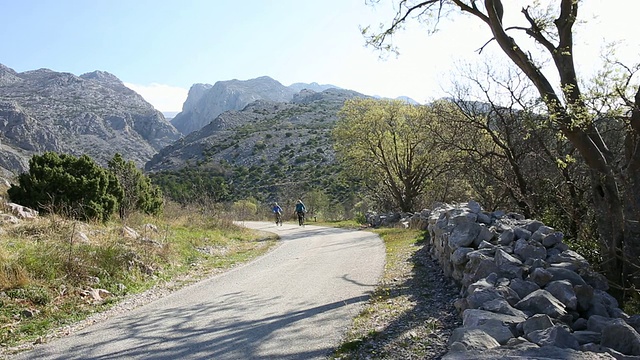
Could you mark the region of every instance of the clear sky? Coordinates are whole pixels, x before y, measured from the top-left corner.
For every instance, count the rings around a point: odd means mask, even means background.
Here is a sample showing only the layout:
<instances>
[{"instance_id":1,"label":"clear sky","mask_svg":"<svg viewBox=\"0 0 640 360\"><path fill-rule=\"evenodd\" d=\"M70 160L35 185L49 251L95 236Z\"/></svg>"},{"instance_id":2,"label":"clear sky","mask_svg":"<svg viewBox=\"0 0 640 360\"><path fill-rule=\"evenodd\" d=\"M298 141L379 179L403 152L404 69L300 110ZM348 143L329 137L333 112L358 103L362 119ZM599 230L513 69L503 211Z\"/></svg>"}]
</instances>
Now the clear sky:
<instances>
[{"instance_id":1,"label":"clear sky","mask_svg":"<svg viewBox=\"0 0 640 360\"><path fill-rule=\"evenodd\" d=\"M400 56L380 60L378 52L365 46L358 27L389 21L392 17L390 5L373 7L360 0L0 0L0 63L20 72L42 68L77 74L98 70L109 71L142 95L160 111L179 111L191 84L234 79L244 80L267 75L286 85L296 82L315 82L334 85L368 94L388 97L407 96L422 102L446 95L442 89L460 59L475 59L479 57L475 51L491 37L477 20L457 17L455 23L443 22L444 30L434 37L427 37L425 29L415 24L393 39L400 49ZM624 40L621 50L628 51L640 60L636 24L640 6L640 0L585 0L581 12L589 23L582 26L576 42L586 50L576 56L593 60L597 57L604 41ZM533 1L504 0L519 6Z\"/></svg>"}]
</instances>

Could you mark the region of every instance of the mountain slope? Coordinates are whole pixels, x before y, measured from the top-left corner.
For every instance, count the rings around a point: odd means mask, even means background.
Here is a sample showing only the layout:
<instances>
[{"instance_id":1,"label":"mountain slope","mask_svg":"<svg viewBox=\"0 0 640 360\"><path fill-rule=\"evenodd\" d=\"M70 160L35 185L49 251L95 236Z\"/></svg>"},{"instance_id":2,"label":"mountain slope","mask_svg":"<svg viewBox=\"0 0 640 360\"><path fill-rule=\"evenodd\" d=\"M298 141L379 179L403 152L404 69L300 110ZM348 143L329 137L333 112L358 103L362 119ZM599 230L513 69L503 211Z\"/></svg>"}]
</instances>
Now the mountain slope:
<instances>
[{"instance_id":1,"label":"mountain slope","mask_svg":"<svg viewBox=\"0 0 640 360\"><path fill-rule=\"evenodd\" d=\"M254 101L239 111L228 111L221 114L200 130L193 132L171 145L163 149L146 164L147 171L176 170L187 165L187 161L194 162L206 160L221 161L248 166L260 163L278 161L282 148L298 147L297 155L304 155L316 150L303 145L316 144L324 150L328 151L329 160L333 160L333 155L329 140L329 133L337 119L337 113L346 99L354 97L364 97L364 95L348 90L329 89L320 93L305 91L295 95L290 102L277 102L262 100Z\"/></svg>"},{"instance_id":2,"label":"mountain slope","mask_svg":"<svg viewBox=\"0 0 640 360\"><path fill-rule=\"evenodd\" d=\"M114 75L99 70L79 76L42 69L18 73L0 64L0 155L0 167L12 172L25 172L28 158L34 154L49 151L63 152L77 155L86 154L103 164L117 152L141 165L151 158L157 151L179 138L180 134L165 118L139 95L127 87Z\"/></svg>"},{"instance_id":3,"label":"mountain slope","mask_svg":"<svg viewBox=\"0 0 640 360\"><path fill-rule=\"evenodd\" d=\"M199 131L195 131L171 145L163 149L146 164L146 170L154 173L158 183L179 181L196 176L198 171L207 171L209 177L218 176L225 178L232 188L233 197L240 198L248 195L263 199L273 197L274 193L285 192L292 193L294 187L322 186L325 190L334 186L336 170L335 155L332 145L331 132L337 119L337 114L346 99L366 96L349 90L329 89L322 92L306 90L294 95L290 102L254 101L241 110L224 112ZM172 184L164 188L179 186Z\"/></svg>"},{"instance_id":4,"label":"mountain slope","mask_svg":"<svg viewBox=\"0 0 640 360\"><path fill-rule=\"evenodd\" d=\"M182 134L187 135L204 127L225 111L242 109L250 103L257 100L262 100L278 102L287 102L292 99L294 95L303 91L311 91L319 93L329 89L342 89L336 86L327 84L322 85L315 82L309 83L294 83L288 86L284 86L279 82L267 76L243 81L238 80L218 81L213 85L200 83L192 85L189 91L188 96L183 105L183 110L170 121ZM400 97L396 98L411 104L419 104L414 100L408 97Z\"/></svg>"},{"instance_id":5,"label":"mountain slope","mask_svg":"<svg viewBox=\"0 0 640 360\"><path fill-rule=\"evenodd\" d=\"M244 81L237 80L219 81L213 85L203 84L196 84L191 87L188 97L183 106L183 110L173 118L172 123L181 133L187 135L194 131L201 129L223 112L230 110L240 110L250 103L257 100L263 100L279 102L286 102L292 98L295 91L268 77L265 76Z\"/></svg>"},{"instance_id":6,"label":"mountain slope","mask_svg":"<svg viewBox=\"0 0 640 360\"><path fill-rule=\"evenodd\" d=\"M289 88L293 90L297 93L303 90L311 90L317 92L321 92L328 89L332 88L341 89L338 87L333 85L327 84L319 84L315 82L311 82L313 83L294 83L290 85L289 84Z\"/></svg>"}]
</instances>

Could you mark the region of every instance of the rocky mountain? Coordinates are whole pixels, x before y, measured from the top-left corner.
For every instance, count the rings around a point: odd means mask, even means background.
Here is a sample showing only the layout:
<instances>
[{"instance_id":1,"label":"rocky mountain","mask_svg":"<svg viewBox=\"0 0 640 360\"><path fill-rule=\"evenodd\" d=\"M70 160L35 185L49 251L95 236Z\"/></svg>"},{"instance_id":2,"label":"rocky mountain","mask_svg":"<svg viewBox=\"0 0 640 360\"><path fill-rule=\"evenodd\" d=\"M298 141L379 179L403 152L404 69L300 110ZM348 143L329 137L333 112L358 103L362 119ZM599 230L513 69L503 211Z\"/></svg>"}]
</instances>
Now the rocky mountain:
<instances>
[{"instance_id":1,"label":"rocky mountain","mask_svg":"<svg viewBox=\"0 0 640 360\"><path fill-rule=\"evenodd\" d=\"M304 90L294 96L287 102L256 100L240 110L227 111L219 115L203 128L188 135L163 149L145 165L157 183L165 183L166 193L170 193L170 189L192 189L195 185L178 184L188 178L203 178L207 181L218 176L233 188L229 192L238 197L249 195L258 198L265 199L279 192L292 193L294 184L308 186L312 182L321 188L339 192L335 155L332 144L331 132L337 119L337 114L347 99L366 96L356 92L332 88L319 92Z\"/></svg>"},{"instance_id":2,"label":"rocky mountain","mask_svg":"<svg viewBox=\"0 0 640 360\"><path fill-rule=\"evenodd\" d=\"M193 132L171 145L163 149L146 164L147 171L174 170L186 166L187 162L214 161L223 161L248 166L260 163L269 163L280 160L283 148L293 150L286 162L294 162L296 157L322 153L326 161L333 161L333 153L329 140L329 133L337 119L337 113L346 99L366 96L353 91L332 88L321 92L306 90L292 96L289 102L279 102L264 100L255 100L240 110L230 110L219 115L201 129Z\"/></svg>"},{"instance_id":3,"label":"rocky mountain","mask_svg":"<svg viewBox=\"0 0 640 360\"><path fill-rule=\"evenodd\" d=\"M278 102L286 102L291 99L296 91L269 77L265 76L244 81L237 80L219 81L213 85L205 84L194 84L190 89L182 111L173 118L172 123L180 132L186 135L202 128L222 113L229 110L241 110L248 104L257 100L264 100Z\"/></svg>"},{"instance_id":4,"label":"rocky mountain","mask_svg":"<svg viewBox=\"0 0 640 360\"><path fill-rule=\"evenodd\" d=\"M96 71L78 76L71 74L42 69L18 73L0 63L0 167L5 172L19 173L27 170L28 159L34 154L50 151L62 152L76 155L87 154L103 165L117 152L141 166L158 151L179 138L180 134L164 117L139 95L127 87L115 76L106 72Z\"/></svg>"},{"instance_id":5,"label":"rocky mountain","mask_svg":"<svg viewBox=\"0 0 640 360\"><path fill-rule=\"evenodd\" d=\"M190 89L182 110L170 121L182 134L187 135L204 127L225 111L234 110L240 110L253 101L262 100L280 102L286 102L292 99L295 94L307 90L319 93L329 89L342 89L336 86L327 84L322 85L315 82L309 83L294 83L288 86L284 86L279 82L267 76L257 78L244 81L237 80L219 81L213 85L207 84L194 84ZM415 105L420 103L408 97L404 96L396 99Z\"/></svg>"},{"instance_id":6,"label":"rocky mountain","mask_svg":"<svg viewBox=\"0 0 640 360\"><path fill-rule=\"evenodd\" d=\"M396 100L404 101L405 102L412 105L420 105L420 103L413 99L409 97L405 96L399 96L401 97L397 97Z\"/></svg>"}]
</instances>

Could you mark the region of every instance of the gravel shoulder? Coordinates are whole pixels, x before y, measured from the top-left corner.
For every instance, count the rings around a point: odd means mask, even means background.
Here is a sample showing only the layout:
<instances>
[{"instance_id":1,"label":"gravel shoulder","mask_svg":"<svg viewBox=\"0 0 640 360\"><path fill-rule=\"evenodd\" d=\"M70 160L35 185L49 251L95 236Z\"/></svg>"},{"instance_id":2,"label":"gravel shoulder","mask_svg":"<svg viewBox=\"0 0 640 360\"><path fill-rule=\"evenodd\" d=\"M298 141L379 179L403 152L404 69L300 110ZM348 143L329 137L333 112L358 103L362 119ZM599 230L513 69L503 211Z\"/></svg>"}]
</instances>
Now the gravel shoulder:
<instances>
[{"instance_id":1,"label":"gravel shoulder","mask_svg":"<svg viewBox=\"0 0 640 360\"><path fill-rule=\"evenodd\" d=\"M461 325L461 320L453 304L459 292L459 287L450 280L445 277L440 267L429 255L428 248L421 243L404 243L391 251L387 243L387 262L384 275L374 294L361 313L354 321L341 347L331 358L336 359L440 359L447 352L447 342L453 330Z\"/></svg>"}]
</instances>

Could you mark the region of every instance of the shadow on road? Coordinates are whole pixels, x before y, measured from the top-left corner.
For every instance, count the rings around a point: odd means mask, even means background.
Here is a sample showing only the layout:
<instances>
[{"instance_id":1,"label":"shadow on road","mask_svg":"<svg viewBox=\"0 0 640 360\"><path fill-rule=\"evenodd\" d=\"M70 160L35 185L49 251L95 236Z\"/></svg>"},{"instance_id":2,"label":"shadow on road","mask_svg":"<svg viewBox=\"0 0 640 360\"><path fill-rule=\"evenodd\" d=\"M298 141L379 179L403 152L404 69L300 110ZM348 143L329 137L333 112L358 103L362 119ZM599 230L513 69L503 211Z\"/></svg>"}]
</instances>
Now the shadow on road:
<instances>
[{"instance_id":1,"label":"shadow on road","mask_svg":"<svg viewBox=\"0 0 640 360\"><path fill-rule=\"evenodd\" d=\"M38 352L38 357L66 359L122 359L126 358L168 360L179 359L248 359L265 358L260 345L267 339L279 336L278 330L292 324L347 305L366 301L368 297L356 297L323 305L300 310L285 314L277 314L253 320L246 320L230 317L221 322L206 322L201 320L216 312L224 312L232 308L237 309L239 305L233 300L237 297L243 297L242 293L231 293L220 297L213 303L205 301L196 308L188 309L172 309L161 312L155 312L150 316L138 314L128 322L127 328L117 328L113 325L102 327L98 331L115 331L120 333L117 337L107 339L103 342L88 344L75 347L72 354ZM287 352L286 344L292 341L309 341L294 334L283 338L280 349L269 349L269 358L286 359L306 359L326 356L332 349L328 347L318 350L312 350L294 353ZM111 343L119 340L130 345L126 348L113 350L101 355L94 352L95 349L108 349ZM167 319L171 319L170 338L162 334L154 336L156 328ZM248 312L264 303L264 299L255 299L249 301L243 298L242 304L250 304L241 310Z\"/></svg>"},{"instance_id":2,"label":"shadow on road","mask_svg":"<svg viewBox=\"0 0 640 360\"><path fill-rule=\"evenodd\" d=\"M376 246L381 247L379 239L371 241L372 234L360 233L344 238L345 230L309 226L303 229L292 226L283 226L274 231L275 225L259 223L251 227L281 234L285 250L276 252L214 280L221 284L224 276L225 286L208 287L204 284L184 289L158 301L152 309L144 307L122 314L119 318L89 327L68 338L37 346L33 351L19 355L21 359L190 359L317 359L327 357L337 344L336 339L345 331L345 320L354 315L358 307L353 305L363 304L370 299L370 292L376 285L369 274L358 270L368 267L371 257L354 255L338 257L345 254L373 254ZM270 270L285 272L274 277ZM309 269L323 269L319 271L304 272ZM343 284L349 284L346 293ZM330 266L313 266L317 263ZM338 259L335 264L330 261Z\"/></svg>"}]
</instances>

